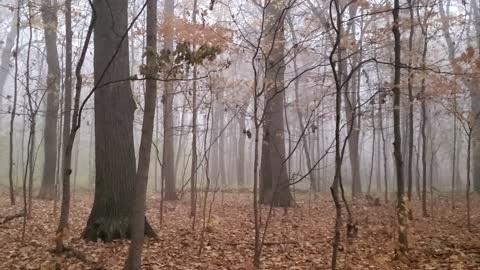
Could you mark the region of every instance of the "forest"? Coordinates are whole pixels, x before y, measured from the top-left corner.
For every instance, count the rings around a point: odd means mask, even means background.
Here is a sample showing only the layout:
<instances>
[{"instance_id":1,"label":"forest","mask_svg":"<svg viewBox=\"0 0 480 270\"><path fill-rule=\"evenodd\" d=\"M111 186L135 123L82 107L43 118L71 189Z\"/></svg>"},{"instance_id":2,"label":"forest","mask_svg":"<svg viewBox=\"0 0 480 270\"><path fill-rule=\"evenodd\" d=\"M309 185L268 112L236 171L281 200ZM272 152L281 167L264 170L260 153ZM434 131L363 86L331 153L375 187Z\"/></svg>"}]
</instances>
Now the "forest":
<instances>
[{"instance_id":1,"label":"forest","mask_svg":"<svg viewBox=\"0 0 480 270\"><path fill-rule=\"evenodd\" d=\"M383 269L480 269L480 0L1 0L0 9L0 75L0 269L153 269Z\"/></svg>"}]
</instances>

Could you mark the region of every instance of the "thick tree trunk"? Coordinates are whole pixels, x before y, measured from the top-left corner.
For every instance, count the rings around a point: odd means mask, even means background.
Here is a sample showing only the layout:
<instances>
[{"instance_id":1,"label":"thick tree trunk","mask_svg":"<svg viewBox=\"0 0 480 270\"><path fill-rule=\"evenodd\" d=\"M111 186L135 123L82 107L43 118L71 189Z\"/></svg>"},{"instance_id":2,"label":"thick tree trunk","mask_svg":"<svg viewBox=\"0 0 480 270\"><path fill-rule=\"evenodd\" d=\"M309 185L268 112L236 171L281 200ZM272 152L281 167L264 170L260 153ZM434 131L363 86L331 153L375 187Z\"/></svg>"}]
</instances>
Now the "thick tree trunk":
<instances>
[{"instance_id":1,"label":"thick tree trunk","mask_svg":"<svg viewBox=\"0 0 480 270\"><path fill-rule=\"evenodd\" d=\"M164 90L163 103L164 107L163 111L164 127L163 163L162 173L165 183L165 200L177 200L176 190L175 167L174 160L175 162L174 143L173 105L174 95L174 85L172 81L164 81ZM173 51L173 24L172 26L174 15L174 0L166 0L164 8L164 16L166 24L171 29L166 31L164 43L164 50ZM171 78L165 77L165 79L173 79ZM167 74L171 74L168 71Z\"/></svg>"},{"instance_id":2,"label":"thick tree trunk","mask_svg":"<svg viewBox=\"0 0 480 270\"><path fill-rule=\"evenodd\" d=\"M358 101L357 90L357 77L360 74L358 70L353 75L351 88L348 82L346 82L345 93L345 106L346 120L349 127L348 129L350 134L348 141L348 145L350 157L350 164L352 172L351 176L352 186L352 197L356 198L360 198L362 194L360 167L360 151L359 147L360 133L360 127L357 119L359 116L357 105ZM351 16L355 18L358 7L354 2L349 8ZM359 54L353 55L353 67L357 66L360 61ZM356 29L355 24L351 24L351 30L355 37ZM347 72L347 61L342 61L344 72Z\"/></svg>"},{"instance_id":3,"label":"thick tree trunk","mask_svg":"<svg viewBox=\"0 0 480 270\"><path fill-rule=\"evenodd\" d=\"M128 36L127 38L128 0L96 0L95 4L97 19L94 29L94 69L95 83L100 86L95 92L95 151L96 155L95 164L96 169L94 203L85 229L83 233L83 238L94 241L98 239L105 241L130 237L131 229L133 205L132 206L135 174L135 159L133 135L133 121L135 106L129 81L106 84L113 81L124 80L129 77ZM153 231L146 222L145 234L153 236Z\"/></svg>"},{"instance_id":4,"label":"thick tree trunk","mask_svg":"<svg viewBox=\"0 0 480 270\"><path fill-rule=\"evenodd\" d=\"M265 90L264 122L260 174L260 203L268 205L287 207L292 205L293 201L290 191L289 181L285 159L284 108L284 73L285 69L284 56L285 37L284 30L284 23L285 17L284 6L284 2L280 0L276 0L266 7L266 12L267 16L265 32L269 33L265 38L266 51L270 52L266 59Z\"/></svg>"},{"instance_id":5,"label":"thick tree trunk","mask_svg":"<svg viewBox=\"0 0 480 270\"><path fill-rule=\"evenodd\" d=\"M41 199L53 199L55 191L54 189L57 160L57 127L59 103L60 71L59 60L57 48L57 26L58 22L57 13L57 7L53 6L50 0L44 0L41 11L44 25L45 41L48 67L47 84L47 93L45 125L44 134L44 141L45 155L42 182L38 197Z\"/></svg>"}]
</instances>

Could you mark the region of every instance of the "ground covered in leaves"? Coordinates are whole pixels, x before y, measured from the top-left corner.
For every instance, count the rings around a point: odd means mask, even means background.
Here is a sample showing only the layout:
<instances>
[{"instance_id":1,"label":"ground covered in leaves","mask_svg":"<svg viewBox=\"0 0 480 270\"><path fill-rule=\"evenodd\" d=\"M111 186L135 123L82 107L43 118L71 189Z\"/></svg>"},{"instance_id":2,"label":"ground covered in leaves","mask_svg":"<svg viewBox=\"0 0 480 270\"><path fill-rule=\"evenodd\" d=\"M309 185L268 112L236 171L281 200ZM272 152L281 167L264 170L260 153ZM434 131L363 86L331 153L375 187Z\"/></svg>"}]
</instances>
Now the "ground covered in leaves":
<instances>
[{"instance_id":1,"label":"ground covered in leaves","mask_svg":"<svg viewBox=\"0 0 480 270\"><path fill-rule=\"evenodd\" d=\"M445 196L435 199L430 217L422 217L419 204L410 205L413 210L413 218L410 222L410 251L408 259L395 259L395 211L392 203L375 206L359 199L351 206L354 218L358 225L358 235L352 239L343 239L338 260L340 269L480 269L480 198L474 197L472 203L472 231L467 230L465 205L460 197L457 201L457 208L453 212ZM199 208L195 229L193 231L188 199L175 202L165 202L164 219L160 224L159 198L151 193L148 200L148 219L158 234L158 239L147 240L144 249L144 269L252 269L254 227L251 195L246 194L218 192L212 205L210 193L208 206L213 205L211 217L204 235L204 250L199 254L202 231L203 209ZM70 228L67 244L83 255L86 263L73 256L56 257L51 251L54 246L57 219L53 210L54 202L34 200L32 219L27 219L25 242L21 242L23 218L16 218L3 224L5 217L21 212L21 206L10 207L7 194L0 194L0 269L52 269L56 262L60 263L63 269L122 269L128 247L128 241L116 241L112 243L86 242L79 238L87 219L92 202L91 194L75 194L70 217ZM290 209L286 213L281 209L274 210L268 227L262 259L262 269L330 269L332 234L335 215L332 200L326 195L315 198L306 194L296 195L298 207ZM262 214L262 223L266 221L269 209L265 208Z\"/></svg>"}]
</instances>

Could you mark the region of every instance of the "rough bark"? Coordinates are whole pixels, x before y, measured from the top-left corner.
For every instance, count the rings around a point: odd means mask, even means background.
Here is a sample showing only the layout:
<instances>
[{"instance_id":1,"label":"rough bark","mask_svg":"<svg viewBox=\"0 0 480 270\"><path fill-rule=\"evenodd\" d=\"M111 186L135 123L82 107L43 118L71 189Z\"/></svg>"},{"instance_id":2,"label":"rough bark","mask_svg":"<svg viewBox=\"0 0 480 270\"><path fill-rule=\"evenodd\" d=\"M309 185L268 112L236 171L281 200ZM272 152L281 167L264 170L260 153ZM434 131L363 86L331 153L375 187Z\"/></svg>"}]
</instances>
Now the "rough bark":
<instances>
[{"instance_id":1,"label":"rough bark","mask_svg":"<svg viewBox=\"0 0 480 270\"><path fill-rule=\"evenodd\" d=\"M128 0L96 0L95 4L97 19L94 28L94 72L95 84L99 86L94 95L95 113L95 168L96 172L94 202L86 227L83 233L83 238L94 241L98 239L105 241L130 237L133 205L133 192L135 173L135 159L133 133L133 119L135 106L129 81L124 81L106 84L104 83L129 79L129 55L127 31L128 9ZM153 235L153 231L146 222L146 235Z\"/></svg>"},{"instance_id":2,"label":"rough bark","mask_svg":"<svg viewBox=\"0 0 480 270\"><path fill-rule=\"evenodd\" d=\"M290 191L289 182L285 160L284 110L284 73L285 69L284 56L285 36L284 31L285 9L283 0L276 0L266 7L266 11L265 33L268 33L265 38L265 51L269 52L265 60L266 64L265 83L265 95L264 118L262 151L261 156L260 179L260 203L268 205L287 207L292 205L293 201Z\"/></svg>"},{"instance_id":3,"label":"rough bark","mask_svg":"<svg viewBox=\"0 0 480 270\"><path fill-rule=\"evenodd\" d=\"M163 157L163 168L162 173L165 183L165 200L177 200L176 189L175 167L174 138L173 108L174 92L174 85L172 81L165 81L164 84L163 108L164 134ZM165 33L164 46L164 50L173 51L174 40L173 39L173 29L172 20L174 17L174 0L166 0L164 7L164 16L166 24L168 28ZM164 79L172 79L167 77ZM168 71L167 74L171 74Z\"/></svg>"},{"instance_id":4,"label":"rough bark","mask_svg":"<svg viewBox=\"0 0 480 270\"><path fill-rule=\"evenodd\" d=\"M53 199L55 194L54 186L57 161L57 127L59 103L60 73L59 58L57 48L57 27L58 23L57 12L57 7L53 6L51 0L45 0L42 5L41 12L44 25L44 30L48 70L47 80L46 109L44 135L44 155L45 153L42 182L38 197L41 199Z\"/></svg>"}]
</instances>

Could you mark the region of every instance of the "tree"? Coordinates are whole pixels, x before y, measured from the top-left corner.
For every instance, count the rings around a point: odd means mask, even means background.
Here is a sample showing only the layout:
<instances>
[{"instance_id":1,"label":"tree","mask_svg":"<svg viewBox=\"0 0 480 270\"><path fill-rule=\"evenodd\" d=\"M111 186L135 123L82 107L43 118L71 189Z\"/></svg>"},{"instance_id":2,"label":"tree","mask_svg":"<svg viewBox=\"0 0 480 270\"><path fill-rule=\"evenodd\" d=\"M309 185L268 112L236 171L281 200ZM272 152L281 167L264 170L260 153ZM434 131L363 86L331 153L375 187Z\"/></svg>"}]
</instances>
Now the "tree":
<instances>
[{"instance_id":1,"label":"tree","mask_svg":"<svg viewBox=\"0 0 480 270\"><path fill-rule=\"evenodd\" d=\"M401 75L401 38L399 12L400 14L400 5L399 0L394 0L394 6L392 11L393 17L393 25L392 30L394 37L394 77L392 93L393 91L393 110L394 140L393 144L394 148L394 154L396 167L397 187L397 206L396 204L398 227L398 239L399 247L398 245L397 255L401 256L405 256L408 249L408 239L407 208L404 199L404 174L401 147L400 106L401 93L400 89Z\"/></svg>"},{"instance_id":2,"label":"tree","mask_svg":"<svg viewBox=\"0 0 480 270\"><path fill-rule=\"evenodd\" d=\"M285 159L284 108L284 82L285 62L284 58L285 38L285 34L284 23L286 14L288 10L283 0L273 0L268 2L265 8L265 28L262 30L265 34L263 51L268 52L265 56L265 88L263 126L263 137L260 172L260 203L274 206L287 207L292 205L293 200L290 192L289 181Z\"/></svg>"},{"instance_id":3,"label":"tree","mask_svg":"<svg viewBox=\"0 0 480 270\"><path fill-rule=\"evenodd\" d=\"M21 5L18 5L18 10L14 12L14 16L13 16L10 29L4 42L4 48L3 48L0 60L0 108L2 108L3 103L3 99L4 93L3 95L4 88L6 83L10 68L10 63L12 56L16 57L18 55L17 48L14 52L12 50L16 44L16 39L18 35L20 23L19 18L19 12ZM20 4L24 1L20 1L19 4Z\"/></svg>"},{"instance_id":4,"label":"tree","mask_svg":"<svg viewBox=\"0 0 480 270\"><path fill-rule=\"evenodd\" d=\"M473 171L473 188L475 192L480 193L480 118L476 117L475 120L476 121L472 135L472 149ZM480 91L478 91L478 83L479 79L475 77L474 81L475 83L470 87L471 97L471 110L473 115L480 115ZM480 51L480 13L479 9L480 5L478 0L472 0L471 2L474 20L475 30L476 35L477 47Z\"/></svg>"},{"instance_id":5,"label":"tree","mask_svg":"<svg viewBox=\"0 0 480 270\"><path fill-rule=\"evenodd\" d=\"M360 124L358 114L357 104L359 99L356 87L357 78L352 78L352 82L351 86L347 83L345 90L345 108L346 120L350 127L350 134L348 138L348 142L350 157L350 164L352 172L352 197L357 198L361 197L362 193L361 181L360 166L359 141L360 137ZM357 15L357 11L358 7L356 3L352 3L349 7L350 13L350 17L355 18ZM355 53L353 56L353 66L358 66L359 60L359 54ZM351 28L352 36L355 37L356 31L355 23L352 23ZM344 72L347 72L347 61L340 61L344 66ZM359 72L355 72L352 76L358 76Z\"/></svg>"},{"instance_id":6,"label":"tree","mask_svg":"<svg viewBox=\"0 0 480 270\"><path fill-rule=\"evenodd\" d=\"M44 165L42 181L38 197L42 199L53 199L54 195L54 189L56 172L57 156L57 129L59 102L60 72L59 58L57 48L57 28L58 22L57 11L57 7L52 4L51 0L44 0L41 8L45 39L48 69L47 80L47 91L46 110L44 134L44 144L45 152Z\"/></svg>"},{"instance_id":7,"label":"tree","mask_svg":"<svg viewBox=\"0 0 480 270\"><path fill-rule=\"evenodd\" d=\"M15 198L13 182L13 148L14 126L15 119L17 106L18 88L18 54L19 53L15 53L15 61L14 88L13 107L11 111L10 129L9 140L9 189L10 201L11 205L15 205ZM5 49L11 48L8 42L14 43L9 39L12 35L11 32L14 32L13 38L16 36L15 47L15 51L18 52L19 48L20 30L20 10L23 1L19 0L17 6L17 10L14 17L15 26L11 29L7 38L7 46ZM0 108L1 106L1 101L2 97L3 85L0 85ZM10 56L6 57L9 61ZM0 76L3 76L3 70L2 73ZM6 54L5 50L3 54ZM2 58L4 57L2 54ZM2 59L2 61L6 59Z\"/></svg>"},{"instance_id":8,"label":"tree","mask_svg":"<svg viewBox=\"0 0 480 270\"><path fill-rule=\"evenodd\" d=\"M94 28L94 77L97 88L94 93L95 117L95 169L96 173L95 182L95 190L93 206L85 228L83 232L83 238L94 241L98 239L105 241L130 237L131 230L134 192L135 168L135 160L133 136L133 119L135 107L129 80L129 73L128 22L128 0L97 0L94 5L97 18ZM145 230L146 235L155 235L146 221Z\"/></svg>"},{"instance_id":9,"label":"tree","mask_svg":"<svg viewBox=\"0 0 480 270\"><path fill-rule=\"evenodd\" d=\"M127 258L125 269L132 270L141 270L142 249L145 231L146 196L151 153L151 148L153 140L153 131L155 123L155 115L157 99L157 83L155 79L157 72L158 65L156 60L157 42L157 0L147 0L147 31L146 68L143 68L147 79L144 111L138 166L135 179L134 191L135 191L133 212L132 219L132 239ZM171 172L173 175L173 167Z\"/></svg>"},{"instance_id":10,"label":"tree","mask_svg":"<svg viewBox=\"0 0 480 270\"><path fill-rule=\"evenodd\" d=\"M177 200L176 188L175 165L175 155L173 147L174 141L173 107L174 93L174 85L172 81L168 81L169 77L172 76L168 71L165 76L166 81L164 83L164 93L162 101L163 105L164 142L163 149L163 166L162 173L165 183L165 200ZM173 35L174 28L173 24L174 20L174 0L165 0L164 15L166 28L164 34L164 50L172 52L174 43Z\"/></svg>"}]
</instances>

